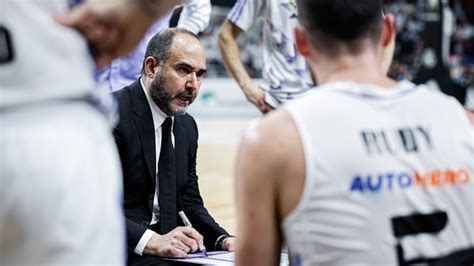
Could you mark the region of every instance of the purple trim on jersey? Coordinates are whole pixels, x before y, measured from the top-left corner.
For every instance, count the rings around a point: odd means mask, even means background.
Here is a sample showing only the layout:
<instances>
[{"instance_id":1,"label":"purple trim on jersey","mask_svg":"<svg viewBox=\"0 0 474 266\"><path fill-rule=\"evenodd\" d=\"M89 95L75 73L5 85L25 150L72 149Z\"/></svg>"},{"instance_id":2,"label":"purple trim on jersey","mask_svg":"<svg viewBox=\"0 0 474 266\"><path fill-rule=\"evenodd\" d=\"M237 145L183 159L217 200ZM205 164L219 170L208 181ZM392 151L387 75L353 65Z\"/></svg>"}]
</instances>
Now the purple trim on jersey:
<instances>
[{"instance_id":1,"label":"purple trim on jersey","mask_svg":"<svg viewBox=\"0 0 474 266\"><path fill-rule=\"evenodd\" d=\"M294 56L287 56L286 59L287 63L292 64L295 62L296 62L297 58L297 57L296 53Z\"/></svg>"},{"instance_id":2,"label":"purple trim on jersey","mask_svg":"<svg viewBox=\"0 0 474 266\"><path fill-rule=\"evenodd\" d=\"M285 33L281 33L281 41L276 43L276 45L280 50L283 53L284 48L287 47L288 44L290 40L286 35ZM287 63L292 64L297 61L298 56L297 53L296 47L293 45L294 50L294 54L292 55L285 55L285 59Z\"/></svg>"},{"instance_id":3,"label":"purple trim on jersey","mask_svg":"<svg viewBox=\"0 0 474 266\"><path fill-rule=\"evenodd\" d=\"M237 2L236 2L234 6L232 8L227 16L227 17L230 21L235 22L233 19L233 18L235 15L240 6L240 4L243 2L239 1Z\"/></svg>"},{"instance_id":4,"label":"purple trim on jersey","mask_svg":"<svg viewBox=\"0 0 474 266\"><path fill-rule=\"evenodd\" d=\"M269 24L270 28L270 30L272 33L276 33L277 32L277 28L273 25L274 24L270 22Z\"/></svg>"},{"instance_id":5,"label":"purple trim on jersey","mask_svg":"<svg viewBox=\"0 0 474 266\"><path fill-rule=\"evenodd\" d=\"M243 12L243 10L247 2L247 0L244 0L237 3L238 5L240 2L240 5L237 9L237 6L233 7L235 8L235 11L233 15L231 16L234 17L229 19L233 22L236 22L241 16Z\"/></svg>"},{"instance_id":6,"label":"purple trim on jersey","mask_svg":"<svg viewBox=\"0 0 474 266\"><path fill-rule=\"evenodd\" d=\"M270 65L269 72L271 75L274 75L274 72L272 67Z\"/></svg>"},{"instance_id":7,"label":"purple trim on jersey","mask_svg":"<svg viewBox=\"0 0 474 266\"><path fill-rule=\"evenodd\" d=\"M77 5L82 3L83 2L85 1L83 0L68 0L68 4L70 8L71 8Z\"/></svg>"},{"instance_id":8,"label":"purple trim on jersey","mask_svg":"<svg viewBox=\"0 0 474 266\"><path fill-rule=\"evenodd\" d=\"M241 2L237 2L232 8L228 14L227 15L227 19L231 20L230 21L234 22L233 19L232 19L235 14L237 10L238 6Z\"/></svg>"},{"instance_id":9,"label":"purple trim on jersey","mask_svg":"<svg viewBox=\"0 0 474 266\"><path fill-rule=\"evenodd\" d=\"M279 83L278 85L274 86L276 85L270 85L270 89L273 90L281 90L282 88L282 87Z\"/></svg>"},{"instance_id":10,"label":"purple trim on jersey","mask_svg":"<svg viewBox=\"0 0 474 266\"><path fill-rule=\"evenodd\" d=\"M289 11L293 11L290 9L290 7L289 3L281 3L280 6L281 6Z\"/></svg>"},{"instance_id":11,"label":"purple trim on jersey","mask_svg":"<svg viewBox=\"0 0 474 266\"><path fill-rule=\"evenodd\" d=\"M307 71L306 69L295 69L295 73L296 72L298 76L303 77L306 75Z\"/></svg>"},{"instance_id":12,"label":"purple trim on jersey","mask_svg":"<svg viewBox=\"0 0 474 266\"><path fill-rule=\"evenodd\" d=\"M291 258L291 264L295 266L299 266L303 265L302 261L302 257L301 255L297 253L292 253L294 254L290 254Z\"/></svg>"},{"instance_id":13,"label":"purple trim on jersey","mask_svg":"<svg viewBox=\"0 0 474 266\"><path fill-rule=\"evenodd\" d=\"M281 50L285 47L286 47L287 44L289 40L287 36L283 33L281 33L281 41L276 43L277 47Z\"/></svg>"}]
</instances>

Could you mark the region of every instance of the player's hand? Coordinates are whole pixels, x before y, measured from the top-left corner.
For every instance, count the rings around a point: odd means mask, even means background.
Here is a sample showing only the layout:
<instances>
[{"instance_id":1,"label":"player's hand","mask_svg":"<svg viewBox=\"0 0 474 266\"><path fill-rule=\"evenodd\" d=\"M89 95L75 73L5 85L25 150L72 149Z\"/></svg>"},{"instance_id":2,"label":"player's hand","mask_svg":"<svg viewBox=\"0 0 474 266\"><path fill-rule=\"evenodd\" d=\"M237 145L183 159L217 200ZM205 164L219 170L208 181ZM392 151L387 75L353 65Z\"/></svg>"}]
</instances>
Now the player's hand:
<instances>
[{"instance_id":1,"label":"player's hand","mask_svg":"<svg viewBox=\"0 0 474 266\"><path fill-rule=\"evenodd\" d=\"M272 109L266 104L265 99L265 94L263 90L253 84L243 87L243 91L248 101L255 105L262 113L266 113Z\"/></svg>"},{"instance_id":2,"label":"player's hand","mask_svg":"<svg viewBox=\"0 0 474 266\"><path fill-rule=\"evenodd\" d=\"M198 249L198 245L203 243L203 238L194 228L188 227L178 227L170 232L164 235L154 234L145 247L144 254L157 256L164 257L186 257L188 252L194 252Z\"/></svg>"},{"instance_id":3,"label":"player's hand","mask_svg":"<svg viewBox=\"0 0 474 266\"><path fill-rule=\"evenodd\" d=\"M144 1L132 0L89 0L76 6L68 12L59 15L55 17L56 21L65 26L72 27L78 30L88 41L92 50L98 67L102 67L107 64L113 59L119 56L125 55L134 48L142 38L144 34L154 21L180 1L164 1L156 0L147 2L152 2L157 6L153 10L152 15L144 13Z\"/></svg>"},{"instance_id":4,"label":"player's hand","mask_svg":"<svg viewBox=\"0 0 474 266\"><path fill-rule=\"evenodd\" d=\"M265 114L273 110L274 108L266 103L265 102L265 106L261 109L260 109L263 114Z\"/></svg>"},{"instance_id":5,"label":"player's hand","mask_svg":"<svg viewBox=\"0 0 474 266\"><path fill-rule=\"evenodd\" d=\"M224 251L225 250L232 252L235 251L235 247L236 243L235 244L236 238L234 237L226 237L221 243L221 247Z\"/></svg>"}]
</instances>

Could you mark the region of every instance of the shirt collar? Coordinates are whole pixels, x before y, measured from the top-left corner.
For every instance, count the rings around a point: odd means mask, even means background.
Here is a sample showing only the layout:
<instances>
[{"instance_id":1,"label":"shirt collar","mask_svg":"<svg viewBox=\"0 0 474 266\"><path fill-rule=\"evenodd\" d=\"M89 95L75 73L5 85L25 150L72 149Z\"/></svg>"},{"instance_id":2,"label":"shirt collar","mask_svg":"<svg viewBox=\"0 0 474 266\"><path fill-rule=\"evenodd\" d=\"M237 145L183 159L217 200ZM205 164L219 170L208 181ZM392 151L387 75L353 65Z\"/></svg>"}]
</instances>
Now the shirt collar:
<instances>
[{"instance_id":1,"label":"shirt collar","mask_svg":"<svg viewBox=\"0 0 474 266\"><path fill-rule=\"evenodd\" d=\"M142 78L140 78L140 84L144 92L151 110L153 119L154 127L155 132L160 129L162 124L164 121L168 116L158 107L149 94L148 89L146 88ZM174 118L175 117L171 116L172 120L172 124L174 125Z\"/></svg>"}]
</instances>

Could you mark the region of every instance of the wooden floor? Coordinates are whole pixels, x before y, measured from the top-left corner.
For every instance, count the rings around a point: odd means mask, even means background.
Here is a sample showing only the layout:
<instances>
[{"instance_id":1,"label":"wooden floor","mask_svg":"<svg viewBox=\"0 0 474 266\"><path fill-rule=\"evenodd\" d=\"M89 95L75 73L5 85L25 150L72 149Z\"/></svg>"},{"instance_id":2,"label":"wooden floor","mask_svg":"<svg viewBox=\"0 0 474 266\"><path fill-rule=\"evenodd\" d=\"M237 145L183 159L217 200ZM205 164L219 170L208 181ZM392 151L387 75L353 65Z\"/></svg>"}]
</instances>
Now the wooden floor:
<instances>
[{"instance_id":1,"label":"wooden floor","mask_svg":"<svg viewBox=\"0 0 474 266\"><path fill-rule=\"evenodd\" d=\"M199 176L199 182L201 193L206 207L217 222L231 234L236 234L236 221L235 204L234 181L234 173L235 159L241 134L248 125L251 119L232 119L228 120L210 119L197 119L197 120L200 134L199 141L197 165L197 172Z\"/></svg>"}]
</instances>

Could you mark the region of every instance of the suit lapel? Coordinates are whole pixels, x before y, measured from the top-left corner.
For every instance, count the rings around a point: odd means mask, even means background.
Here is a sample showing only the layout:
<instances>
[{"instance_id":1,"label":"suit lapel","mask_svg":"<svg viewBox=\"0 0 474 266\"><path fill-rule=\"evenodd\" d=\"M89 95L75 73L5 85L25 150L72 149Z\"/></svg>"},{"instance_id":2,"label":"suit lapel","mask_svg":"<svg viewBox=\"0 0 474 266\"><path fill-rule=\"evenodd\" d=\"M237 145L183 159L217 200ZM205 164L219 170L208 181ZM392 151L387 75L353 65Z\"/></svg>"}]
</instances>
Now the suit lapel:
<instances>
[{"instance_id":1,"label":"suit lapel","mask_svg":"<svg viewBox=\"0 0 474 266\"><path fill-rule=\"evenodd\" d=\"M134 114L134 121L138 131L141 142L145 160L150 176L154 185L156 185L156 180L155 176L156 170L156 165L155 136L153 120L151 110L145 94L138 80L131 85L132 99L132 106Z\"/></svg>"}]
</instances>

